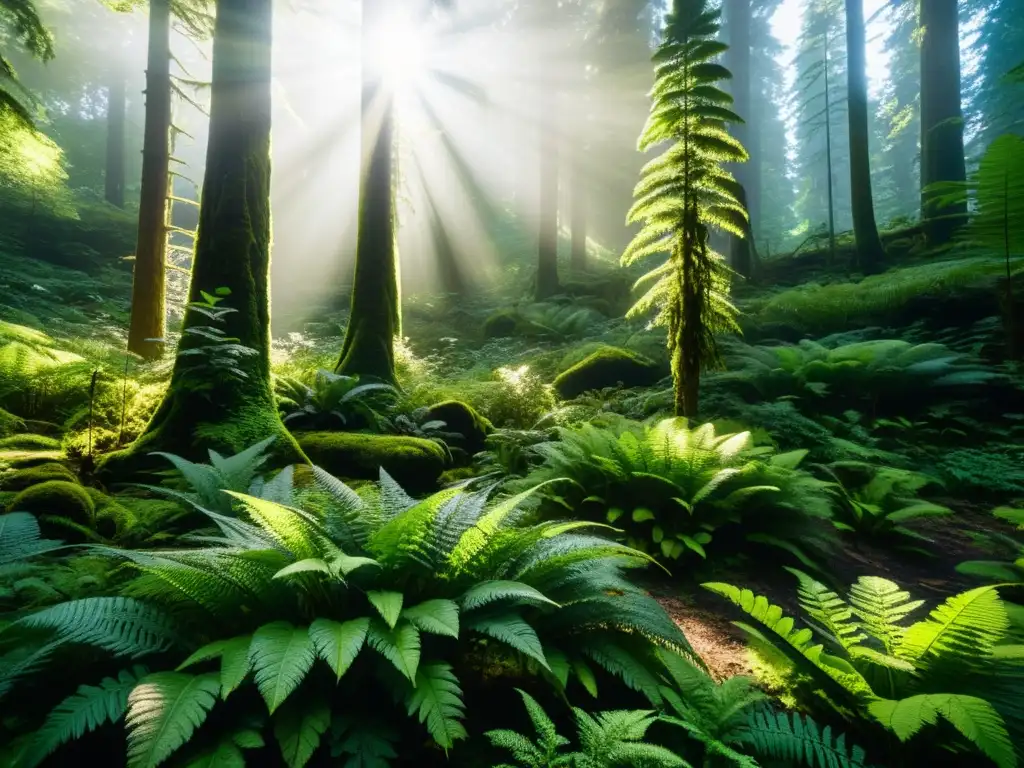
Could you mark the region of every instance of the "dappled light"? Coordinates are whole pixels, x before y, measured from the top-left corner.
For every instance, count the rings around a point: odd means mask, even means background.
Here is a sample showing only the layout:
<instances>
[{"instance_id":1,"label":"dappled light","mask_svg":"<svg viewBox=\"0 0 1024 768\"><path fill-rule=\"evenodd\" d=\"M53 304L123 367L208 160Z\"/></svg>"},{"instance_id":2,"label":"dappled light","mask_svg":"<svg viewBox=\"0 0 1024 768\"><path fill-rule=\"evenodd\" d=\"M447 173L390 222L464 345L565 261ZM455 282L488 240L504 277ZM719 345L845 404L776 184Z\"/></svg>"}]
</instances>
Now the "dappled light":
<instances>
[{"instance_id":1,"label":"dappled light","mask_svg":"<svg viewBox=\"0 0 1024 768\"><path fill-rule=\"evenodd\" d=\"M1024 758L1024 34L1018 0L0 0L0 709L0 767L577 768L953 768L1020 768Z\"/></svg>"}]
</instances>

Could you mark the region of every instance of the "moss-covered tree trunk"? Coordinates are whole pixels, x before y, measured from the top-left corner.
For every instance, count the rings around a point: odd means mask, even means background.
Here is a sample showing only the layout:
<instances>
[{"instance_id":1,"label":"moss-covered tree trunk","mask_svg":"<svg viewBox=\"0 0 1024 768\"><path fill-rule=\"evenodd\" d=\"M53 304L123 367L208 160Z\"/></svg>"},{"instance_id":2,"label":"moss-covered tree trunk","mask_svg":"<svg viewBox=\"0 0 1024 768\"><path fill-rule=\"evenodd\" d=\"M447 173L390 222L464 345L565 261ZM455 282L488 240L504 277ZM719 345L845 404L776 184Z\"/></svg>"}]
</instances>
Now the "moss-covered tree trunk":
<instances>
[{"instance_id":1,"label":"moss-covered tree trunk","mask_svg":"<svg viewBox=\"0 0 1024 768\"><path fill-rule=\"evenodd\" d=\"M231 454L273 434L279 436L275 448L278 460L300 461L302 453L281 422L271 388L269 280L270 262L270 172L272 0L218 0L214 41L208 149L190 291L191 303L202 302L204 293L230 289L222 305L237 310L223 317L223 332L254 353L237 358L236 366L245 376L229 375L213 364L219 345L191 331L216 324L205 314L190 307L185 316L182 337L168 391L143 436L123 453L112 455L102 467L110 474L136 469L144 453L166 451L194 458L204 458L207 447Z\"/></svg>"},{"instance_id":2,"label":"moss-covered tree trunk","mask_svg":"<svg viewBox=\"0 0 1024 768\"><path fill-rule=\"evenodd\" d=\"M129 350L147 359L155 359L163 353L163 343L149 339L164 339L166 332L166 283L167 205L169 173L169 134L171 122L170 39L170 0L151 0L149 8L149 22L142 174L128 344Z\"/></svg>"},{"instance_id":3,"label":"moss-covered tree trunk","mask_svg":"<svg viewBox=\"0 0 1024 768\"><path fill-rule=\"evenodd\" d=\"M859 266L866 274L881 271L884 259L884 253L875 218L872 191L869 142L868 103L866 64L866 31L863 10L863 0L846 0L847 71L852 213Z\"/></svg>"},{"instance_id":4,"label":"moss-covered tree trunk","mask_svg":"<svg viewBox=\"0 0 1024 768\"><path fill-rule=\"evenodd\" d=\"M391 383L395 382L394 337L400 332L401 318L395 220L394 183L395 168L394 149L394 95L380 70L380 56L373 51L375 30L385 21L393 0L363 0L362 37L362 166L360 179L357 245L350 315L336 372L341 374L367 376Z\"/></svg>"},{"instance_id":5,"label":"moss-covered tree trunk","mask_svg":"<svg viewBox=\"0 0 1024 768\"><path fill-rule=\"evenodd\" d=\"M549 89L539 102L541 107L538 128L540 175L538 222L538 270L535 288L535 299L540 302L559 293L560 289L557 264L559 193L559 152L556 112L557 95Z\"/></svg>"},{"instance_id":6,"label":"moss-covered tree trunk","mask_svg":"<svg viewBox=\"0 0 1024 768\"><path fill-rule=\"evenodd\" d=\"M937 182L963 182L966 178L963 135L964 129L961 101L961 81L958 0L927 0L920 5L920 24L924 32L920 48L921 64L921 179L922 195L921 208L926 238L931 246L947 243L963 223L966 215L966 203L937 206L925 190L931 184Z\"/></svg>"},{"instance_id":7,"label":"moss-covered tree trunk","mask_svg":"<svg viewBox=\"0 0 1024 768\"><path fill-rule=\"evenodd\" d=\"M108 90L105 177L105 198L107 202L119 208L123 208L125 203L125 187L126 167L125 144L126 102L126 87L124 71L119 62L114 61L112 65Z\"/></svg>"}]
</instances>

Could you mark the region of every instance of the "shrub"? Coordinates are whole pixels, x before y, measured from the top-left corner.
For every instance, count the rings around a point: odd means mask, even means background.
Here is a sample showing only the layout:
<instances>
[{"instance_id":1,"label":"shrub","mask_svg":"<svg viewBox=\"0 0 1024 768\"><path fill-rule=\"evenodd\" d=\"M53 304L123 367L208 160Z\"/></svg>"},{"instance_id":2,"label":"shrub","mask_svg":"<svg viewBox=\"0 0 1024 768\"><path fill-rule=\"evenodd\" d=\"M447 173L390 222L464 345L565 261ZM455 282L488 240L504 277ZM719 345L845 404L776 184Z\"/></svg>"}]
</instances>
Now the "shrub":
<instances>
[{"instance_id":1,"label":"shrub","mask_svg":"<svg viewBox=\"0 0 1024 768\"><path fill-rule=\"evenodd\" d=\"M1012 644L1007 610L995 587L981 587L950 597L923 619L908 625L906 619L924 605L894 583L878 577L862 576L850 589L846 601L819 582L795 570L800 605L822 635L822 643L816 642L813 630L799 627L765 598L727 584L710 583L703 586L735 603L761 626L757 628L740 624L763 659L787 681L800 704L863 719L862 726L881 726L905 742L942 718L960 733L951 744L931 735L931 745L940 749L972 747L1003 768L1017 765L1014 744L1023 744L1024 716L1019 705L1024 695L1024 648ZM911 743L916 760L926 765L929 742L918 738Z\"/></svg>"},{"instance_id":2,"label":"shrub","mask_svg":"<svg viewBox=\"0 0 1024 768\"><path fill-rule=\"evenodd\" d=\"M275 387L285 421L292 429L319 430L346 428L353 429L364 427L377 428L382 416L382 412L397 396L397 390L389 385L376 382L361 383L358 376L344 376L320 369L314 374L311 385L293 377L278 377L275 381Z\"/></svg>"},{"instance_id":3,"label":"shrub","mask_svg":"<svg viewBox=\"0 0 1024 768\"><path fill-rule=\"evenodd\" d=\"M572 481L572 487L558 488L563 502L579 516L623 527L630 546L659 552L669 562L689 553L706 557L706 548L719 536L726 538L730 532L747 541L779 547L810 563L799 543L816 545L814 520L830 516L826 485L798 467L807 452L775 453L771 447L753 448L749 433L717 435L711 423L690 429L685 419L673 418L647 425L623 420L606 429L587 424L577 429L560 429L558 441L541 444L534 449L543 456L543 464L526 477L525 486L564 477Z\"/></svg>"},{"instance_id":4,"label":"shrub","mask_svg":"<svg viewBox=\"0 0 1024 768\"><path fill-rule=\"evenodd\" d=\"M663 652L693 655L685 637L654 600L630 584L624 570L646 564L643 554L588 533L583 522L524 524L530 492L492 502L489 491L446 490L417 502L385 474L361 496L324 471L312 469L326 503L309 511L238 493L232 494L245 510L244 519L207 513L218 532L190 548L155 551L108 550L142 572L121 595L68 602L18 619L0 637L0 644L24 648L20 666L8 670L8 685L48 657L85 645L122 659L150 659L156 666L152 673L137 667L80 689L57 706L24 748L22 765L33 766L67 742L110 722L126 722L130 760L157 764L180 750L185 758L244 747L263 748L265 733L290 766L301 766L320 748L354 766L359 758L418 754L424 730L438 746L449 748L466 735L463 683L456 675L487 675L496 680L537 676L561 692L574 676L592 687L606 671L659 703ZM263 488L264 495L299 503L288 469ZM215 711L210 727L195 731Z\"/></svg>"}]
</instances>

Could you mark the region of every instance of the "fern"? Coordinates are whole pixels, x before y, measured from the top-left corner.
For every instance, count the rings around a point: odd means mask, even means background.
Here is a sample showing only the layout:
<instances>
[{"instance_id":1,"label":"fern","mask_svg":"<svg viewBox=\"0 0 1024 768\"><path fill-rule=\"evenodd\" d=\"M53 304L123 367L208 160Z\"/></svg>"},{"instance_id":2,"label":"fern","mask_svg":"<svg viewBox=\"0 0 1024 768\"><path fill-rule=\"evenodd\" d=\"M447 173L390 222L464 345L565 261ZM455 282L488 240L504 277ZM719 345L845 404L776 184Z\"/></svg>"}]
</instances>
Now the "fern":
<instances>
[{"instance_id":1,"label":"fern","mask_svg":"<svg viewBox=\"0 0 1024 768\"><path fill-rule=\"evenodd\" d=\"M259 628L253 635L249 653L257 687L267 704L269 710L272 714L300 684L311 668L315 657L314 643L307 628L297 628L286 622L276 622Z\"/></svg>"},{"instance_id":2,"label":"fern","mask_svg":"<svg viewBox=\"0 0 1024 768\"><path fill-rule=\"evenodd\" d=\"M298 704L293 701L287 702L279 712L274 722L274 730L285 764L290 768L303 768L320 745L321 738L330 725L331 712L327 702L320 700Z\"/></svg>"},{"instance_id":3,"label":"fern","mask_svg":"<svg viewBox=\"0 0 1024 768\"><path fill-rule=\"evenodd\" d=\"M142 679L128 695L126 717L128 732L128 768L154 768L164 762L190 739L195 730L203 723L214 704L219 690L219 682L216 675L209 674L194 676L173 672L153 673Z\"/></svg>"},{"instance_id":4,"label":"fern","mask_svg":"<svg viewBox=\"0 0 1024 768\"><path fill-rule=\"evenodd\" d=\"M366 640L370 622L369 618L360 618L341 623L325 619L318 619L310 626L309 633L318 656L329 664L339 681L359 654Z\"/></svg>"},{"instance_id":5,"label":"fern","mask_svg":"<svg viewBox=\"0 0 1024 768\"><path fill-rule=\"evenodd\" d=\"M446 750L451 748L457 740L467 738L467 733L461 723L465 713L461 689L450 665L443 663L422 664L417 670L415 686L408 696L407 703L409 714L417 714L420 722L425 723L434 741Z\"/></svg>"},{"instance_id":6,"label":"fern","mask_svg":"<svg viewBox=\"0 0 1024 768\"><path fill-rule=\"evenodd\" d=\"M844 733L834 737L830 725L820 729L811 718L795 713L773 712L767 709L761 709L749 714L746 732L740 737L741 743L747 744L760 757L793 765L805 765L814 768L863 768L866 764L864 751L856 745L847 746Z\"/></svg>"},{"instance_id":7,"label":"fern","mask_svg":"<svg viewBox=\"0 0 1024 768\"><path fill-rule=\"evenodd\" d=\"M0 516L0 566L18 562L55 550L60 547L60 542L41 539L39 525L34 516L26 512L12 512Z\"/></svg>"},{"instance_id":8,"label":"fern","mask_svg":"<svg viewBox=\"0 0 1024 768\"><path fill-rule=\"evenodd\" d=\"M908 628L905 635L902 655L921 666L926 666L937 657L954 656L964 659L990 656L994 648L1005 636L1009 628L1008 617L995 587L981 587L951 597L930 613L929 619L917 623Z\"/></svg>"},{"instance_id":9,"label":"fern","mask_svg":"<svg viewBox=\"0 0 1024 768\"><path fill-rule=\"evenodd\" d=\"M94 730L107 723L116 723L124 717L130 693L147 673L146 668L137 666L130 670L122 670L116 678L104 678L97 686L81 685L76 693L66 699L51 712L42 726L34 735L29 748L23 760L26 768L33 768L65 743L79 738L86 733Z\"/></svg>"}]
</instances>

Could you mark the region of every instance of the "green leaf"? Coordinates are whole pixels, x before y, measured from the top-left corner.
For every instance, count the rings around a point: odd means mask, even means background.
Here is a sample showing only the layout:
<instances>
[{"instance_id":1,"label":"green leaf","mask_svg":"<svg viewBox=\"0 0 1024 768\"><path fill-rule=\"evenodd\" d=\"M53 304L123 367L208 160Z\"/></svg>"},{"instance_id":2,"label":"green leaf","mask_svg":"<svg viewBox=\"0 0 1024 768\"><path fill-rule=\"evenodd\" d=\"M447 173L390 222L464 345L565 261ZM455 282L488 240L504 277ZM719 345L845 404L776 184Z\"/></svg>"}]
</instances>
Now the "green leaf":
<instances>
[{"instance_id":1,"label":"green leaf","mask_svg":"<svg viewBox=\"0 0 1024 768\"><path fill-rule=\"evenodd\" d=\"M309 672L315 657L315 651L308 627L297 628L287 622L275 622L261 627L254 633L249 652L250 661L255 673L255 682L271 713L275 711L298 686Z\"/></svg>"},{"instance_id":2,"label":"green leaf","mask_svg":"<svg viewBox=\"0 0 1024 768\"><path fill-rule=\"evenodd\" d=\"M459 609L457 604L451 600L439 599L426 601L404 610L401 615L420 630L425 632L457 638L459 634Z\"/></svg>"},{"instance_id":3,"label":"green leaf","mask_svg":"<svg viewBox=\"0 0 1024 768\"><path fill-rule=\"evenodd\" d=\"M616 507L608 509L606 516L607 522L611 524L616 522L626 511L621 508Z\"/></svg>"},{"instance_id":4,"label":"green leaf","mask_svg":"<svg viewBox=\"0 0 1024 768\"><path fill-rule=\"evenodd\" d=\"M223 739L214 746L206 749L186 764L184 768L245 768L245 758L239 746L230 739Z\"/></svg>"},{"instance_id":5,"label":"green leaf","mask_svg":"<svg viewBox=\"0 0 1024 768\"><path fill-rule=\"evenodd\" d=\"M310 558L301 560L283 568L274 574L273 578L278 579L302 573L319 572L328 575L333 575L331 570L327 563L323 560L318 558Z\"/></svg>"},{"instance_id":6,"label":"green leaf","mask_svg":"<svg viewBox=\"0 0 1024 768\"><path fill-rule=\"evenodd\" d=\"M194 664L217 658L221 658L221 697L226 698L244 679L250 670L249 653L252 635L242 635L231 639L216 641L205 646L196 651L177 667L178 672Z\"/></svg>"},{"instance_id":7,"label":"green leaf","mask_svg":"<svg viewBox=\"0 0 1024 768\"><path fill-rule=\"evenodd\" d=\"M633 510L632 515L632 519L634 523L640 523L656 519L656 516L654 512L648 508L638 507Z\"/></svg>"},{"instance_id":8,"label":"green leaf","mask_svg":"<svg viewBox=\"0 0 1024 768\"><path fill-rule=\"evenodd\" d=\"M394 628L401 613L404 597L402 593L393 591L367 591L367 597L390 628Z\"/></svg>"},{"instance_id":9,"label":"green leaf","mask_svg":"<svg viewBox=\"0 0 1024 768\"><path fill-rule=\"evenodd\" d=\"M496 615L475 615L465 618L464 623L466 628L494 638L506 644L525 655L538 661L545 669L549 669L540 641L534 629L516 613L510 612Z\"/></svg>"},{"instance_id":10,"label":"green leaf","mask_svg":"<svg viewBox=\"0 0 1024 768\"><path fill-rule=\"evenodd\" d=\"M303 768L320 745L321 738L330 725L331 713L330 708L324 700L320 699L298 701L294 699L285 704L274 719L274 732L280 748L283 759L288 768Z\"/></svg>"},{"instance_id":11,"label":"green leaf","mask_svg":"<svg viewBox=\"0 0 1024 768\"><path fill-rule=\"evenodd\" d=\"M924 725L935 725L939 716L944 717L966 738L974 744L1000 768L1014 768L1017 763L1013 745L1009 738L1003 719L995 709L985 700L972 696L949 694L921 694L897 701L881 700L871 702L868 707L870 714L881 723L895 732L901 741L906 741L916 734Z\"/></svg>"},{"instance_id":12,"label":"green leaf","mask_svg":"<svg viewBox=\"0 0 1024 768\"><path fill-rule=\"evenodd\" d=\"M82 685L51 712L42 726L35 734L21 764L27 768L33 768L64 743L77 739L107 723L116 723L124 716L129 695L147 671L142 667L136 667L131 670L122 670L116 679L104 678L98 686Z\"/></svg>"},{"instance_id":13,"label":"green leaf","mask_svg":"<svg viewBox=\"0 0 1024 768\"><path fill-rule=\"evenodd\" d=\"M461 721L464 716L464 705L462 699L462 692L450 665L442 662L437 662L422 665L417 672L415 686L409 694L407 701L409 715L416 713L420 722L426 724L428 730L435 741L446 750L451 748L456 740L466 738L467 733Z\"/></svg>"},{"instance_id":14,"label":"green leaf","mask_svg":"<svg viewBox=\"0 0 1024 768\"><path fill-rule=\"evenodd\" d=\"M463 612L475 610L493 602L504 601L512 601L516 603L545 604L557 607L559 605L548 598L535 588L521 582L497 580L479 582L464 593L460 601Z\"/></svg>"},{"instance_id":15,"label":"green leaf","mask_svg":"<svg viewBox=\"0 0 1024 768\"><path fill-rule=\"evenodd\" d=\"M575 659L572 663L572 668L580 682L588 693L594 698L598 699L598 686L596 678L590 666L583 659Z\"/></svg>"},{"instance_id":16,"label":"green leaf","mask_svg":"<svg viewBox=\"0 0 1024 768\"><path fill-rule=\"evenodd\" d=\"M410 682L414 682L420 658L420 634L418 629L410 623L403 623L394 628L390 628L380 621L375 620L371 622L367 638L368 644L392 663Z\"/></svg>"},{"instance_id":17,"label":"green leaf","mask_svg":"<svg viewBox=\"0 0 1024 768\"><path fill-rule=\"evenodd\" d=\"M355 570L367 566L372 566L381 567L380 563L372 558L352 556L342 554L332 559L331 564L332 568L337 572L346 577Z\"/></svg>"},{"instance_id":18,"label":"green leaf","mask_svg":"<svg viewBox=\"0 0 1024 768\"><path fill-rule=\"evenodd\" d=\"M339 681L357 657L365 642L370 622L369 618L364 617L341 623L326 619L316 619L308 630L318 656L329 664Z\"/></svg>"},{"instance_id":19,"label":"green leaf","mask_svg":"<svg viewBox=\"0 0 1024 768\"><path fill-rule=\"evenodd\" d=\"M204 722L209 711L215 704L220 685L217 674L194 676L176 672L153 673L142 679L130 693L127 702L126 724L128 732L128 768L153 768L163 762L190 739L195 730Z\"/></svg>"}]
</instances>

